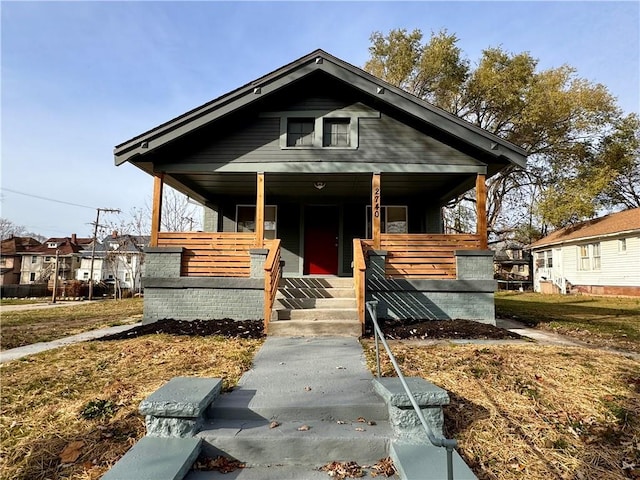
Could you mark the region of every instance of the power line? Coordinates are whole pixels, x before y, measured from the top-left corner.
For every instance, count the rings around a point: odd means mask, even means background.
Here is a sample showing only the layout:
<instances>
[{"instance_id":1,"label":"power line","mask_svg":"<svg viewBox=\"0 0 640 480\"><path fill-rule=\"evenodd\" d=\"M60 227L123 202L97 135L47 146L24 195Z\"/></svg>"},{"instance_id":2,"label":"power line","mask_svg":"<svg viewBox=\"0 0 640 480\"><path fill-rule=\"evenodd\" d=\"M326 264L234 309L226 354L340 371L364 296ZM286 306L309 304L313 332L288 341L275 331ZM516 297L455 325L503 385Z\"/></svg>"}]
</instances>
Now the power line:
<instances>
[{"instance_id":1,"label":"power line","mask_svg":"<svg viewBox=\"0 0 640 480\"><path fill-rule=\"evenodd\" d=\"M58 203L67 205L95 210L97 207L93 207L64 201L50 198L22 192L4 187L1 187L1 190L25 196L39 199Z\"/></svg>"}]
</instances>

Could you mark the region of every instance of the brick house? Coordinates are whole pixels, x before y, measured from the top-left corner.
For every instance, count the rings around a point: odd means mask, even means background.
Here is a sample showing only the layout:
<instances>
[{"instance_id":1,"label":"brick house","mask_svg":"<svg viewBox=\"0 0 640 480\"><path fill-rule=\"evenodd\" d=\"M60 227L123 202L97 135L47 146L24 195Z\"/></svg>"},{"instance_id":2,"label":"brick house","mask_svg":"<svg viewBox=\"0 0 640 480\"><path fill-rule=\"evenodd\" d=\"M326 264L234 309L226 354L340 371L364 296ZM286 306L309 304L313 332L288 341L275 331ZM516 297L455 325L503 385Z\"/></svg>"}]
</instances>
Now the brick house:
<instances>
[{"instance_id":1,"label":"brick house","mask_svg":"<svg viewBox=\"0 0 640 480\"><path fill-rule=\"evenodd\" d=\"M315 310L315 320L341 317L337 309L320 297L347 293L328 290L352 290L355 322L365 322L365 300L378 300L378 316L393 318L465 318L494 323L493 253L487 250L485 180L511 164L525 166L524 150L425 102L319 49L297 60L115 147L115 165L131 163L154 178L151 243L146 258L144 322L165 318L198 319L214 318L263 319L270 329L296 317L298 309ZM165 183L205 205L204 232L160 232L162 188ZM477 231L464 235L444 235L441 208L451 199L475 186L477 193Z\"/></svg>"}]
</instances>

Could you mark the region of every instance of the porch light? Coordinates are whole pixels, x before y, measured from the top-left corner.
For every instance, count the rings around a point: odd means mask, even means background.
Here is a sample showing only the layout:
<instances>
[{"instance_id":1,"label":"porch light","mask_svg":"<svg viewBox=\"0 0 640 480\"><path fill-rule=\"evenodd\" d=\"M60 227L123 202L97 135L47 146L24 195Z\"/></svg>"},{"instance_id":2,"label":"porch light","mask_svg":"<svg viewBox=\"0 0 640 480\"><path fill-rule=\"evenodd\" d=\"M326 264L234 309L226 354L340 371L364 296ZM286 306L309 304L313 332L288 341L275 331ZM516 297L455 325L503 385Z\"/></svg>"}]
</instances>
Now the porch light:
<instances>
[{"instance_id":1,"label":"porch light","mask_svg":"<svg viewBox=\"0 0 640 480\"><path fill-rule=\"evenodd\" d=\"M321 190L327 185L325 184L327 183L318 181L314 183L314 187L319 190Z\"/></svg>"}]
</instances>

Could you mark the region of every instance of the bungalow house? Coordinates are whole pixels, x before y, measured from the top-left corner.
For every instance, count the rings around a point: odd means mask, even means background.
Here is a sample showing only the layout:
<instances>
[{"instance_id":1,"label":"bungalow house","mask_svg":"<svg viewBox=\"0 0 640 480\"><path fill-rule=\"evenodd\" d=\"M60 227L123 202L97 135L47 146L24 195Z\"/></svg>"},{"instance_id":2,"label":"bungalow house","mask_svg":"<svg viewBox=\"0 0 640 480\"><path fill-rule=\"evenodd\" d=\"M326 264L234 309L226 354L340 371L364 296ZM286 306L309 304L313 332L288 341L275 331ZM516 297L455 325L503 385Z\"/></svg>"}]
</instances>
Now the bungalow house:
<instances>
[{"instance_id":1,"label":"bungalow house","mask_svg":"<svg viewBox=\"0 0 640 480\"><path fill-rule=\"evenodd\" d=\"M512 163L524 167L526 158L524 150L425 102L319 49L293 62L115 147L115 165L131 163L153 177L152 233L143 282L145 290L144 323L164 318L189 319L264 319L272 334L287 323L304 333L303 319L318 326L326 319L365 322L365 300L378 300L379 317L432 319L463 318L494 323L493 253L487 250L485 180ZM206 206L203 232L160 232L162 188L165 183ZM453 197L475 187L477 192L477 232L464 235L444 235L441 208Z\"/></svg>"},{"instance_id":2,"label":"bungalow house","mask_svg":"<svg viewBox=\"0 0 640 480\"><path fill-rule=\"evenodd\" d=\"M601 295L640 295L640 207L590 220L558 230L530 245L534 260L534 290L543 293L583 293Z\"/></svg>"}]
</instances>

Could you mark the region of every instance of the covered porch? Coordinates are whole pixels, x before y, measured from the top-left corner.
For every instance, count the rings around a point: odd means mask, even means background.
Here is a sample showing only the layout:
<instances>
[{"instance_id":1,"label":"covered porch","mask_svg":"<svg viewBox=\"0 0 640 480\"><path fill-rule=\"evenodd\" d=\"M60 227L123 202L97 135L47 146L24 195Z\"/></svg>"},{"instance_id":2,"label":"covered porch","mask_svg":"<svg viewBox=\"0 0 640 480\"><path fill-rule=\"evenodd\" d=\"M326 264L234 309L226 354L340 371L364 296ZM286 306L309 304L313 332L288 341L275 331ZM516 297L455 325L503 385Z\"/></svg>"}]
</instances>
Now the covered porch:
<instances>
[{"instance_id":1,"label":"covered porch","mask_svg":"<svg viewBox=\"0 0 640 480\"><path fill-rule=\"evenodd\" d=\"M145 322L166 318L202 319L211 318L264 319L267 331L282 278L306 279L309 286L313 279L334 276L352 278L359 323L364 326L366 300L379 300L379 317L428 319L467 318L487 322L494 322L492 252L487 251L485 172L414 173L286 174L257 172L252 174L201 173L197 175L173 171L154 173L152 232L145 273ZM177 181L185 192L185 183L192 186L191 192L210 190L209 199L197 198L205 204L205 232L160 232L163 188L166 182L176 187ZM461 186L475 186L477 195L477 230L468 234L443 234L440 207ZM253 208L250 222L238 206Z\"/></svg>"}]
</instances>

